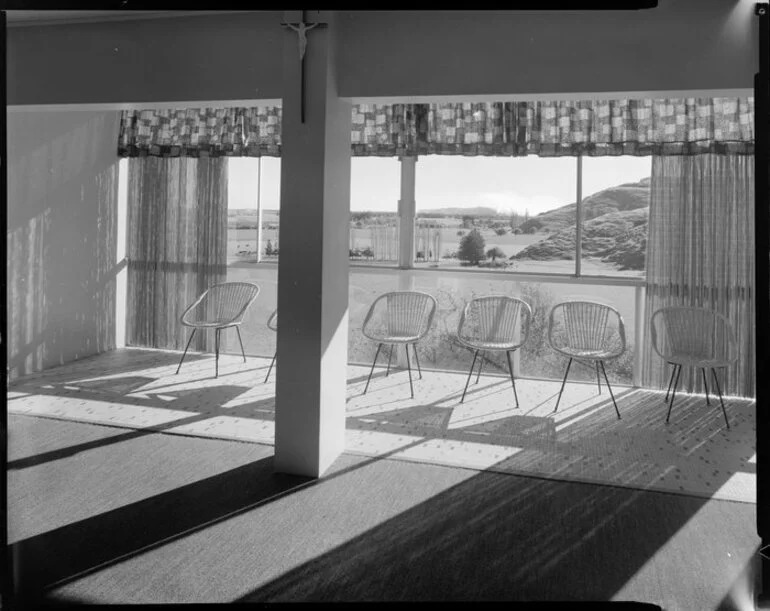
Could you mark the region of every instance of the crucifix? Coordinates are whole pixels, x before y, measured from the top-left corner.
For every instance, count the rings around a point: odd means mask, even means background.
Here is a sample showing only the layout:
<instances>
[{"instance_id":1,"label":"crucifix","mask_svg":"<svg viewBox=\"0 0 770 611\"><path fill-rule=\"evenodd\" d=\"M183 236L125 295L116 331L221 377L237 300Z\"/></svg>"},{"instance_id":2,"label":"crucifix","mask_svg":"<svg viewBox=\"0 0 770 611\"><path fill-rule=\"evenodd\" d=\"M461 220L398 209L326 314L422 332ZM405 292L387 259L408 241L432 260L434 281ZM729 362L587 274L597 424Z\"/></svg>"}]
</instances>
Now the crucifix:
<instances>
[{"instance_id":1,"label":"crucifix","mask_svg":"<svg viewBox=\"0 0 770 611\"><path fill-rule=\"evenodd\" d=\"M324 27L328 24L319 22L311 23L306 23L306 11L303 9L300 23L282 23L282 27L288 27L297 33L298 37L299 53L299 57L301 69L301 122L304 123L305 111L305 64L304 60L307 44L307 32L316 27Z\"/></svg>"}]
</instances>

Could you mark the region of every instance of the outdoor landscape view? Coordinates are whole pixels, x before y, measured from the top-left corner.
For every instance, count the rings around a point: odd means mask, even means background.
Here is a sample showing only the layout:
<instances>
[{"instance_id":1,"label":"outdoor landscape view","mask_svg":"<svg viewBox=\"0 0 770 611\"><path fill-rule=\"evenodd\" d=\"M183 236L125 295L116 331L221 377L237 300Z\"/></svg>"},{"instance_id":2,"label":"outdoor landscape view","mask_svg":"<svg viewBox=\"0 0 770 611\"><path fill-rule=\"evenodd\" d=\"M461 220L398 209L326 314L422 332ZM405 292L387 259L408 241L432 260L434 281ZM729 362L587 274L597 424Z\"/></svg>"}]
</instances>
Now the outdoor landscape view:
<instances>
[{"instance_id":1,"label":"outdoor landscape view","mask_svg":"<svg viewBox=\"0 0 770 611\"><path fill-rule=\"evenodd\" d=\"M520 353L519 375L561 379L567 360L551 351L547 339L548 315L553 304L563 299L584 298L607 303L620 311L626 326L627 349L625 355L606 367L611 380L630 385L633 362L634 287L512 281L503 275L497 280L465 273L451 274L452 270L574 274L576 250L576 176L574 159L543 159L547 175L529 198L520 193L526 186L523 174L512 173L519 192L497 185L498 193L490 193L491 179L471 170L460 173L421 158L417 165L417 214L415 222L415 268L440 268L448 273L432 276L414 275L407 286L434 294L439 304L433 329L420 346L420 360L425 367L467 371L473 354L456 342L457 323L465 302L474 296L491 293L516 295L528 302L534 311L530 340ZM395 159L362 159L378 171L356 174L356 158L353 162L349 249L350 263L349 362L370 363L377 347L361 335L361 324L369 306L380 293L404 288L404 272L366 269L396 266L398 255L399 162ZM649 158L627 158L622 172L598 159L583 160L583 217L581 273L586 275L643 277L649 204ZM276 336L265 324L277 301L277 267L268 263L280 257L278 206L268 207L280 200L277 190L280 160L262 160L261 172L242 170L251 182L251 201L237 199L237 186L230 196L228 242L229 280L256 281L263 289L250 314L252 333L243 339L250 353L272 357ZM257 227L256 190L260 188L258 174L261 179L262 227L261 264L257 264ZM473 182L469 177L484 180L477 197L461 195L462 185L450 184L459 177L461 183ZM595 371L573 366L569 379L595 380ZM506 372L505 355L489 355L490 371ZM516 160L450 158L457 168L471 161L520 161ZM449 205L440 206L442 192ZM499 205L504 197L514 205ZM591 190L592 181L604 187ZM227 348L238 349L236 340ZM364 184L356 190L356 179Z\"/></svg>"}]
</instances>

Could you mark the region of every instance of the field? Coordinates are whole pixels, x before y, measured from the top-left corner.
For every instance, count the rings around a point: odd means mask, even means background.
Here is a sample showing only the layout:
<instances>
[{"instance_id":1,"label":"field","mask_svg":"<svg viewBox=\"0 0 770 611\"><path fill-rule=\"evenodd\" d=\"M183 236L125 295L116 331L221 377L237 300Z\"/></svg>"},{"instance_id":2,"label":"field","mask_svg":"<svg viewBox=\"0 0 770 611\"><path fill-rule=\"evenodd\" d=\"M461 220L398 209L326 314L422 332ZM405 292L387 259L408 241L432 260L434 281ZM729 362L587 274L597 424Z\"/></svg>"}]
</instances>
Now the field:
<instances>
[{"instance_id":1,"label":"field","mask_svg":"<svg viewBox=\"0 0 770 611\"><path fill-rule=\"evenodd\" d=\"M228 234L228 261L254 261L256 257L256 229L229 229ZM530 244L542 239L543 235L510 235L498 236L492 231L482 232L485 238L487 249L497 246L505 252L506 258L518 252ZM537 273L574 273L575 265L574 260L555 260L543 261L524 260L515 262L509 262L508 271L515 271ZM615 266L596 259L584 258L581 264L581 272L587 275L604 275L643 276L643 272L635 271L620 271ZM415 267L438 267L443 269L462 268L461 262L456 258L446 258L442 257L437 260L431 261L416 260ZM371 245L370 233L368 229L360 229L352 228L351 233L351 244L362 250ZM458 230L442 229L442 246L445 251L457 251L460 237L456 235ZM264 229L262 246L263 260L277 260L277 257L264 257L268 241L273 248L278 244L278 230ZM359 262L376 263L376 260L362 260Z\"/></svg>"}]
</instances>

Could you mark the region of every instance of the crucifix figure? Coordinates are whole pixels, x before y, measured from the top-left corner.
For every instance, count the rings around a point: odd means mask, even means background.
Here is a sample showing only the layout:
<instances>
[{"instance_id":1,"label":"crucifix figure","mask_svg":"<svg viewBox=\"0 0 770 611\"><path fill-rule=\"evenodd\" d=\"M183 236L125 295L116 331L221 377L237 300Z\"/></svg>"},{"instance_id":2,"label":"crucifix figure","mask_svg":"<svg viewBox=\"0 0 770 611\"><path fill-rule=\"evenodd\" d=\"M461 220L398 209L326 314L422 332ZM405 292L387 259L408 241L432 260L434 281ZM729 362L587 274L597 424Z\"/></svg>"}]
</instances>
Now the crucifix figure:
<instances>
[{"instance_id":1,"label":"crucifix figure","mask_svg":"<svg viewBox=\"0 0 770 611\"><path fill-rule=\"evenodd\" d=\"M306 23L306 11L302 10L302 20L298 23L281 23L282 26L287 27L296 32L298 37L299 57L301 68L301 122L304 123L305 109L305 64L304 60L307 46L307 32L316 27L323 27L328 24L319 22L311 23Z\"/></svg>"}]
</instances>

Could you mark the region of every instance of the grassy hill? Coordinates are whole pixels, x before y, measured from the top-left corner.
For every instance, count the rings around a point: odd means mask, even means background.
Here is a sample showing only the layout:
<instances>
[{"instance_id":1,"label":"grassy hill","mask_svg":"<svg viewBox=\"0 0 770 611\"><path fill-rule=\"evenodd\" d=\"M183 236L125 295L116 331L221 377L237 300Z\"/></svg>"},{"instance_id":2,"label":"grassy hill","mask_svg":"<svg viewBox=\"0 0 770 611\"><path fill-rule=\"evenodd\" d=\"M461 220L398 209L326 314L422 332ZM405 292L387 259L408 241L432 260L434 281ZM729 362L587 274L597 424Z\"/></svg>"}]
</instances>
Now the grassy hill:
<instances>
[{"instance_id":1,"label":"grassy hill","mask_svg":"<svg viewBox=\"0 0 770 611\"><path fill-rule=\"evenodd\" d=\"M606 189L583 200L584 218L582 248L584 257L599 257L604 262L614 263L620 270L635 270L644 269L649 203L649 177L637 183L630 183ZM575 216L575 203L540 214L523 224L522 228L526 231L534 227L539 234L549 234L542 239L530 245L510 258L516 260L552 260L557 259L570 260L574 259L576 239Z\"/></svg>"}]
</instances>

